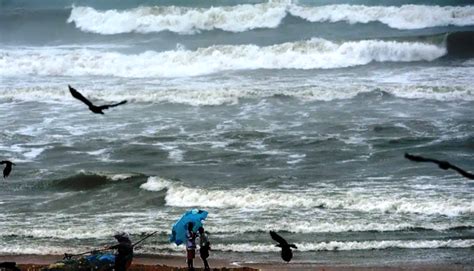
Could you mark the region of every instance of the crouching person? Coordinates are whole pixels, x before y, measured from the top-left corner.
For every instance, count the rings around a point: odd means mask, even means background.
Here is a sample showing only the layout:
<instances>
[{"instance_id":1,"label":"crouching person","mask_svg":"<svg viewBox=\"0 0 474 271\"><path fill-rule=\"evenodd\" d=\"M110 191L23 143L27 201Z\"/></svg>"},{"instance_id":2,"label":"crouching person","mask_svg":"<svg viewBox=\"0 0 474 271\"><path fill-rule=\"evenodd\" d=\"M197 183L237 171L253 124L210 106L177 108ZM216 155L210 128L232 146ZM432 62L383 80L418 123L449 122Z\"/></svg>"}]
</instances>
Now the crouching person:
<instances>
[{"instance_id":1,"label":"crouching person","mask_svg":"<svg viewBox=\"0 0 474 271\"><path fill-rule=\"evenodd\" d=\"M114 235L114 237L118 242L118 244L109 247L107 248L117 250L117 253L115 259L114 271L126 271L132 263L133 257L133 246L130 239L127 233L122 232Z\"/></svg>"}]
</instances>

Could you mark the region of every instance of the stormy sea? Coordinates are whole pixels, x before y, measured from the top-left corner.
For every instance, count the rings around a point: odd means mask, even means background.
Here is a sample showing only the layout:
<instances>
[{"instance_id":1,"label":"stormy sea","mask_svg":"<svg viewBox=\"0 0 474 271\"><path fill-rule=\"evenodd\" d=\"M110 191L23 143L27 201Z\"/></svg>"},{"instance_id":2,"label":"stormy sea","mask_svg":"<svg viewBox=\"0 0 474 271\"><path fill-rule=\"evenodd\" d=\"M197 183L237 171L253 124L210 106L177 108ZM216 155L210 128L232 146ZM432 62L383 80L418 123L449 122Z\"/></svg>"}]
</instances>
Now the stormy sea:
<instances>
[{"instance_id":1,"label":"stormy sea","mask_svg":"<svg viewBox=\"0 0 474 271\"><path fill-rule=\"evenodd\" d=\"M412 162L404 158L405 152L448 161L474 173L474 56L455 33L472 40L474 33L474 6L471 1L425 0L416 1L328 0L273 1L103 0L0 0L0 159L16 162L9 177L0 181L0 255L78 253L113 242L113 233L126 230L134 241L155 230L159 233L136 249L137 254L184 255L184 248L168 242L172 224L186 211L195 207L210 212L204 224L212 245L211 256L242 262L280 261L279 249L268 233L272 229L297 246L293 261L330 264L456 263L474 264L474 182L450 170L442 170L433 164ZM128 100L127 104L106 110L104 115L94 114L68 92L68 83L98 105Z\"/></svg>"}]
</instances>

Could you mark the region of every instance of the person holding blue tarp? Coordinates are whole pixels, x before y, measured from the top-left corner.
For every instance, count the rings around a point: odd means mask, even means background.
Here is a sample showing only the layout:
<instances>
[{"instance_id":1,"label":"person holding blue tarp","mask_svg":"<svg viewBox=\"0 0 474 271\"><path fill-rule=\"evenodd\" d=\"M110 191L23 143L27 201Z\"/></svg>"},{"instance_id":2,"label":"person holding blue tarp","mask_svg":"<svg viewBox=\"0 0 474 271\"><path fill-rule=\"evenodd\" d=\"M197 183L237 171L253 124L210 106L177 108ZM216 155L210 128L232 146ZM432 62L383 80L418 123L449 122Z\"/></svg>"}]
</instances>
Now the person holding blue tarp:
<instances>
[{"instance_id":1,"label":"person holding blue tarp","mask_svg":"<svg viewBox=\"0 0 474 271\"><path fill-rule=\"evenodd\" d=\"M202 222L207 218L208 212L204 210L196 209L192 209L185 212L180 219L175 222L172 227L170 236L169 241L177 245L186 244L187 256L188 270L194 270L193 263L193 259L195 258L196 240L197 232L198 228L202 226Z\"/></svg>"},{"instance_id":2,"label":"person holding blue tarp","mask_svg":"<svg viewBox=\"0 0 474 271\"><path fill-rule=\"evenodd\" d=\"M192 271L194 270L193 263L193 259L195 258L196 240L196 234L193 230L193 226L194 226L192 222L189 222L188 225L186 235L187 240L186 240L187 260L188 270Z\"/></svg>"}]
</instances>

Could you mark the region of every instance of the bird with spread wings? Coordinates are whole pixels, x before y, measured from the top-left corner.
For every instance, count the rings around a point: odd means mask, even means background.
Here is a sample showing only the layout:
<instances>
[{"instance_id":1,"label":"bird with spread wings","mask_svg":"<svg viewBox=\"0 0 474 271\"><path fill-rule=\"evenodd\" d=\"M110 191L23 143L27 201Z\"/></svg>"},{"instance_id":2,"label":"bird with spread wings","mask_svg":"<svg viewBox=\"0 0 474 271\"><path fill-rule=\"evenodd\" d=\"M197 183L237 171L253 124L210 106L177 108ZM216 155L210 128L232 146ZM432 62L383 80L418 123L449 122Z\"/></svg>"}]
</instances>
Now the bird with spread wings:
<instances>
[{"instance_id":1,"label":"bird with spread wings","mask_svg":"<svg viewBox=\"0 0 474 271\"><path fill-rule=\"evenodd\" d=\"M12 162L7 160L2 160L4 161L0 161L0 164L4 164L6 165L3 171L3 176L4 178L8 177L12 169L12 165L16 165L16 164Z\"/></svg>"},{"instance_id":2,"label":"bird with spread wings","mask_svg":"<svg viewBox=\"0 0 474 271\"><path fill-rule=\"evenodd\" d=\"M104 110L127 103L127 101L125 100L115 104L97 106L95 105L75 89L68 85L70 92L74 98L75 98L81 101L88 106L90 110L94 113L99 114L104 114L103 110Z\"/></svg>"},{"instance_id":3,"label":"bird with spread wings","mask_svg":"<svg viewBox=\"0 0 474 271\"><path fill-rule=\"evenodd\" d=\"M281 252L281 257L284 261L288 262L292 259L293 255L291 248L293 248L297 249L296 245L292 244L288 244L288 242L282 237L275 232L274 231L270 231L271 238L277 242L278 242L277 247L281 247L282 251Z\"/></svg>"},{"instance_id":4,"label":"bird with spread wings","mask_svg":"<svg viewBox=\"0 0 474 271\"><path fill-rule=\"evenodd\" d=\"M469 179L474 180L474 175L446 161L443 161L430 158L426 158L421 156L412 155L412 154L405 153L404 157L412 161L419 162L429 162L437 164L439 168L443 169L444 170L452 169L456 171L463 176Z\"/></svg>"}]
</instances>

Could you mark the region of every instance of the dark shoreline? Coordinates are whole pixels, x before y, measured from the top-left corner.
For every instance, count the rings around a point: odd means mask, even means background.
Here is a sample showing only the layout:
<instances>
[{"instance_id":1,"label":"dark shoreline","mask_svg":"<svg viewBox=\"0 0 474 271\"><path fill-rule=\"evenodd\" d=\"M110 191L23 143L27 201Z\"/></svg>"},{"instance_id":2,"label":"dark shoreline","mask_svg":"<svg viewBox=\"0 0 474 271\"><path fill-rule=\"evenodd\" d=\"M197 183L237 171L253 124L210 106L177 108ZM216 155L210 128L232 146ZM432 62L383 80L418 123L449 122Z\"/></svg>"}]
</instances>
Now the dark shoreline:
<instances>
[{"instance_id":1,"label":"dark shoreline","mask_svg":"<svg viewBox=\"0 0 474 271\"><path fill-rule=\"evenodd\" d=\"M329 265L325 264L295 262L289 263L277 262L255 263L236 263L223 259L210 259L210 264L214 270L250 271L259 270L265 271L276 270L282 271L287 270L304 271L308 270L333 271L361 271L365 270L376 271L400 271L404 270L417 271L459 271L474 270L474 265L453 264L419 263L407 263L388 265L370 265L364 266L360 265L334 264ZM187 270L184 257L161 255L139 255L134 258L133 263L129 271L158 271L181 270ZM36 271L62 259L63 255L0 255L0 262L12 261L17 263L21 270ZM195 261L196 270L201 270L202 264L198 257Z\"/></svg>"}]
</instances>

